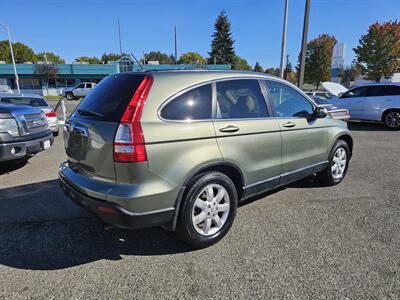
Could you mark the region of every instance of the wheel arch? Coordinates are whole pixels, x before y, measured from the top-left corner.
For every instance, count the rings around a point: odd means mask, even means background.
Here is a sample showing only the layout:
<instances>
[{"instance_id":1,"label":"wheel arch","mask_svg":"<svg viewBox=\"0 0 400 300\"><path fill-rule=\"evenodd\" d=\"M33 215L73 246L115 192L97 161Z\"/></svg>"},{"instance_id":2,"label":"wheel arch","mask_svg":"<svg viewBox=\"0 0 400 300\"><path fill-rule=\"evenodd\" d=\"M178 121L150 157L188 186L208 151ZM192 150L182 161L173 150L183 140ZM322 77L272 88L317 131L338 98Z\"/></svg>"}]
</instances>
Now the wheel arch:
<instances>
[{"instance_id":1,"label":"wheel arch","mask_svg":"<svg viewBox=\"0 0 400 300\"><path fill-rule=\"evenodd\" d=\"M350 151L350 158L352 155L354 143L353 138L352 139L351 135L347 134L343 134L339 135L336 139L337 140L342 140L346 142L349 147Z\"/></svg>"},{"instance_id":2,"label":"wheel arch","mask_svg":"<svg viewBox=\"0 0 400 300\"><path fill-rule=\"evenodd\" d=\"M218 162L214 162L206 164L197 169L188 175L184 182L176 200L175 205L175 213L171 224L165 225L166 229L175 230L177 222L178 217L181 209L182 200L186 194L187 190L186 188L188 184L192 181L194 177L202 173L213 171L217 171L223 173L231 179L235 185L238 195L239 201L244 194L244 183L245 183L243 174L240 168L236 164L229 162L223 161Z\"/></svg>"},{"instance_id":3,"label":"wheel arch","mask_svg":"<svg viewBox=\"0 0 400 300\"><path fill-rule=\"evenodd\" d=\"M385 122L384 118L386 113L390 112L391 111L399 111L400 113L400 108L388 108L386 109L382 112L381 119L382 122Z\"/></svg>"}]
</instances>

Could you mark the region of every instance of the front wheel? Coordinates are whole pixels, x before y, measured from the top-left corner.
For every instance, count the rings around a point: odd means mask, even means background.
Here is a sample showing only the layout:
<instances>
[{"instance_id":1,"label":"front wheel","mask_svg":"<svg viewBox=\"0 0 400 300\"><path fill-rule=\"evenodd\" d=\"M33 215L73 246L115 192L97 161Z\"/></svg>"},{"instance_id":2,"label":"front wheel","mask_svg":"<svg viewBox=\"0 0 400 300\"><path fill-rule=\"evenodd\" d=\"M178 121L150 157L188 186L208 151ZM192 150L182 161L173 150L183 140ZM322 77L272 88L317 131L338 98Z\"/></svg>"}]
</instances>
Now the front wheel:
<instances>
[{"instance_id":1,"label":"front wheel","mask_svg":"<svg viewBox=\"0 0 400 300\"><path fill-rule=\"evenodd\" d=\"M343 180L347 172L350 156L350 150L348 145L345 141L341 140L337 140L334 145L330 154L328 164L326 169L316 175L318 178L324 185L331 186L338 184Z\"/></svg>"},{"instance_id":2,"label":"front wheel","mask_svg":"<svg viewBox=\"0 0 400 300\"><path fill-rule=\"evenodd\" d=\"M182 200L183 202L177 226L177 234L184 242L195 248L203 248L211 245L217 242L223 238L229 230L234 220L238 203L238 198L235 186L231 179L224 174L219 172L208 172L196 176L188 187L189 190Z\"/></svg>"},{"instance_id":3,"label":"front wheel","mask_svg":"<svg viewBox=\"0 0 400 300\"><path fill-rule=\"evenodd\" d=\"M398 110L392 110L384 113L383 118L382 118L385 125L389 128L397 130L400 130L400 111Z\"/></svg>"}]
</instances>

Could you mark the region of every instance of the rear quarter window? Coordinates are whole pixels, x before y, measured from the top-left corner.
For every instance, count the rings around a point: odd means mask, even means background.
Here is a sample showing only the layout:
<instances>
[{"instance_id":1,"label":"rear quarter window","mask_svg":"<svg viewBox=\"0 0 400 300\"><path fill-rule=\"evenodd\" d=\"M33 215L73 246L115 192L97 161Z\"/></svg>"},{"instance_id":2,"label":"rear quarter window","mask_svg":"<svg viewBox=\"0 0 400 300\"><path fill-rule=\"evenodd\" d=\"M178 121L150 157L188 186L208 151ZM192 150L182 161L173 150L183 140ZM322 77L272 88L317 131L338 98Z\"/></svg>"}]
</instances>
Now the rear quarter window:
<instances>
[{"instance_id":1,"label":"rear quarter window","mask_svg":"<svg viewBox=\"0 0 400 300\"><path fill-rule=\"evenodd\" d=\"M161 108L160 116L164 119L169 120L187 121L198 120L211 119L212 111L212 93L211 84L207 84L190 90L178 96L165 104L165 106Z\"/></svg>"},{"instance_id":2,"label":"rear quarter window","mask_svg":"<svg viewBox=\"0 0 400 300\"><path fill-rule=\"evenodd\" d=\"M144 78L145 74L134 74L125 73L123 74L110 75L106 77L97 85L94 88L83 100L77 108L80 109L96 112L102 115L101 120L111 122L119 122L134 93Z\"/></svg>"}]
</instances>

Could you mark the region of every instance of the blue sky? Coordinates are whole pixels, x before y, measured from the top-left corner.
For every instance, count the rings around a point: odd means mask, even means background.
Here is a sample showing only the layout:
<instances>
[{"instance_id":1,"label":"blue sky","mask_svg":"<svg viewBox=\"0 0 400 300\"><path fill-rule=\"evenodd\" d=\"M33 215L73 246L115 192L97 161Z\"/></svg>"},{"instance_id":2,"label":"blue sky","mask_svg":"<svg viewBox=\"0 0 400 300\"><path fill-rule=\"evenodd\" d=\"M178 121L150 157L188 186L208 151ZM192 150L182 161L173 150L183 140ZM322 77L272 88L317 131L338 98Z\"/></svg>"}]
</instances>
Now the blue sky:
<instances>
[{"instance_id":1,"label":"blue sky","mask_svg":"<svg viewBox=\"0 0 400 300\"><path fill-rule=\"evenodd\" d=\"M205 56L209 50L214 21L221 10L225 10L231 21L236 53L247 60L253 66L257 60L264 67L279 66L282 29L284 0L149 0L143 1L113 0L0 0L0 21L10 26L13 41L24 42L36 51L48 50L58 54L69 62L79 56L100 56L105 52L119 52L117 18L120 18L123 50L134 54L139 57L143 51L158 50L173 54L173 26L177 25L178 39L178 54L188 51L196 51ZM345 42L347 47L346 62L350 63L354 55L352 48L357 45L359 37L367 31L369 25L374 22L400 19L400 0L311 0L309 40L322 33L332 34L340 41ZM296 62L301 42L305 0L289 0L287 51L293 64ZM0 30L0 40L6 37L4 30Z\"/></svg>"}]
</instances>

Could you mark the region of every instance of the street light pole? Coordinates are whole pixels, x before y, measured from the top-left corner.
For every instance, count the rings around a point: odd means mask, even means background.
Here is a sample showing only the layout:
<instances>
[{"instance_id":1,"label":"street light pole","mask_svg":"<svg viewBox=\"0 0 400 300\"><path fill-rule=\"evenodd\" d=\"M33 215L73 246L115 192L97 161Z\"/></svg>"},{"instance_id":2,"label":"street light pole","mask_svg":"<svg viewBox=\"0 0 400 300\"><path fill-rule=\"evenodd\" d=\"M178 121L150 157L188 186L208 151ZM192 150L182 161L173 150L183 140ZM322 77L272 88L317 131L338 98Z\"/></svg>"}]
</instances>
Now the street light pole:
<instances>
[{"instance_id":1,"label":"street light pole","mask_svg":"<svg viewBox=\"0 0 400 300\"><path fill-rule=\"evenodd\" d=\"M285 0L284 20L283 26L282 43L281 53L280 64L280 78L283 78L284 74L284 60L286 43L286 39L287 23L288 4L288 0Z\"/></svg>"},{"instance_id":2,"label":"street light pole","mask_svg":"<svg viewBox=\"0 0 400 300\"><path fill-rule=\"evenodd\" d=\"M20 93L19 79L18 76L17 72L16 67L13 50L10 34L9 27L2 23L0 23L0 25L4 27L6 29L8 37L10 49L13 66L15 78L18 93Z\"/></svg>"},{"instance_id":3,"label":"street light pole","mask_svg":"<svg viewBox=\"0 0 400 300\"><path fill-rule=\"evenodd\" d=\"M310 3L311 0L306 0L305 11L303 27L303 34L302 39L301 54L300 67L298 81L298 86L301 90L302 89L304 81L305 64L307 47L308 23L309 24Z\"/></svg>"}]
</instances>

